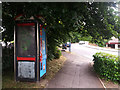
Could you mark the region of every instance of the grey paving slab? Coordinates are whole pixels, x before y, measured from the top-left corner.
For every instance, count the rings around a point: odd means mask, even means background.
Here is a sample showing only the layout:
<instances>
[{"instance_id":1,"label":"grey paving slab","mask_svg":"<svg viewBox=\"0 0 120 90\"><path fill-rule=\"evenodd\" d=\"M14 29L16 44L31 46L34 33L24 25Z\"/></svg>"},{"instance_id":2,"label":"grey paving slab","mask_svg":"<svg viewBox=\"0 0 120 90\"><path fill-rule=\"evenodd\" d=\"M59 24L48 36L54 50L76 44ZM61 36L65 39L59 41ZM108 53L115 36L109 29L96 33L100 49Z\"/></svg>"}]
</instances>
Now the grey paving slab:
<instances>
[{"instance_id":1,"label":"grey paving slab","mask_svg":"<svg viewBox=\"0 0 120 90\"><path fill-rule=\"evenodd\" d=\"M64 52L62 53L67 59L63 67L62 68L55 76L48 84L47 88L103 88L103 86L101 84L94 71L90 64L86 58L77 55Z\"/></svg>"}]
</instances>

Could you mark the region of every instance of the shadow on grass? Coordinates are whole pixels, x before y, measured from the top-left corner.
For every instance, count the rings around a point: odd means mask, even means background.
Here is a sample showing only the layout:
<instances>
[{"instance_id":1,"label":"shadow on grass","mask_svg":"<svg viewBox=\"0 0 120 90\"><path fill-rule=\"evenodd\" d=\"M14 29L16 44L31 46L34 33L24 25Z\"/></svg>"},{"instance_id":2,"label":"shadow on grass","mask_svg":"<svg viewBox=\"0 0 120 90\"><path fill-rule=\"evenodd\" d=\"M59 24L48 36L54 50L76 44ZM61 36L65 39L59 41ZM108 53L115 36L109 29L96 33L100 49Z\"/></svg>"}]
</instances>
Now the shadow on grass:
<instances>
[{"instance_id":1,"label":"shadow on grass","mask_svg":"<svg viewBox=\"0 0 120 90\"><path fill-rule=\"evenodd\" d=\"M15 82L14 77L14 72L11 70L7 70L9 71L4 71L3 75L2 76L2 87L3 89L8 88L29 88L27 87L31 88L35 86L36 84L37 83L29 82Z\"/></svg>"}]
</instances>

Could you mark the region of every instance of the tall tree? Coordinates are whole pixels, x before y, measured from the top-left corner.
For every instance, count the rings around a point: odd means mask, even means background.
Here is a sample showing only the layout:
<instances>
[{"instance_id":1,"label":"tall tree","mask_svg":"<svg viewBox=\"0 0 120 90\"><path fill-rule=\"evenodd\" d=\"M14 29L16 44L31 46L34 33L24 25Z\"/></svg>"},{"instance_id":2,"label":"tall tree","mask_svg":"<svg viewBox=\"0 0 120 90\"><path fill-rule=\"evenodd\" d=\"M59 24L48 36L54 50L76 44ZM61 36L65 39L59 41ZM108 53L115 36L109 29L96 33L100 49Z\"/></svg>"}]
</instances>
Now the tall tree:
<instances>
[{"instance_id":1,"label":"tall tree","mask_svg":"<svg viewBox=\"0 0 120 90\"><path fill-rule=\"evenodd\" d=\"M116 21L114 12L112 8L110 7L116 7L116 4L112 2L97 2L91 3L87 2L73 3L35 3L30 2L26 3L13 3L15 2L10 3L7 2L2 4L3 6L3 27L7 28L6 29L6 30L3 34L3 40L8 41L14 40L13 39L14 21L14 17L19 14L23 14L24 16L24 18L28 18L32 16L40 15L44 17L47 24L47 29L48 45L49 51L53 49L56 46L63 42L67 41L68 37L72 37L70 33L75 32L79 32L82 37L87 36L91 36L93 41L95 42L98 40L108 39L113 36L116 36L118 33L119 32L116 25Z\"/></svg>"}]
</instances>

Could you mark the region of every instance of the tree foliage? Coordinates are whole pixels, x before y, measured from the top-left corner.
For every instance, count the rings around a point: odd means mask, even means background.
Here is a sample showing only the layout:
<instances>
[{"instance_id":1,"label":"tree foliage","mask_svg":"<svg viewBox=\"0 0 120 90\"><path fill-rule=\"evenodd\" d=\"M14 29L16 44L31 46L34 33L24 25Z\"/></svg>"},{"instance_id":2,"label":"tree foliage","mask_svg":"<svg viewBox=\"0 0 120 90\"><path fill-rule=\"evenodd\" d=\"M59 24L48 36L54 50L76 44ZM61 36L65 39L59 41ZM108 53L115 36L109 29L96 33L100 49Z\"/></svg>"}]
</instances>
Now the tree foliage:
<instances>
[{"instance_id":1,"label":"tree foliage","mask_svg":"<svg viewBox=\"0 0 120 90\"><path fill-rule=\"evenodd\" d=\"M88 36L92 37L93 42L95 42L98 40L108 39L113 36L115 36L119 33L118 26L114 25L117 24L115 17L115 15L113 9L110 7L116 7L116 4L112 2L97 2L91 3L87 2L73 3L40 3L34 2L36 3L31 2L23 3L6 2L2 4L3 6L3 27L7 28L6 29L6 30L3 34L3 40L8 41L12 41L13 39L14 22L14 18L16 15L23 14L25 19L26 18L33 16L40 15L44 17L47 24L47 32L48 46L48 50L51 54L54 51L55 47L61 43L66 42L69 38L73 38L72 37L71 33L76 32L82 36L80 37Z\"/></svg>"}]
</instances>

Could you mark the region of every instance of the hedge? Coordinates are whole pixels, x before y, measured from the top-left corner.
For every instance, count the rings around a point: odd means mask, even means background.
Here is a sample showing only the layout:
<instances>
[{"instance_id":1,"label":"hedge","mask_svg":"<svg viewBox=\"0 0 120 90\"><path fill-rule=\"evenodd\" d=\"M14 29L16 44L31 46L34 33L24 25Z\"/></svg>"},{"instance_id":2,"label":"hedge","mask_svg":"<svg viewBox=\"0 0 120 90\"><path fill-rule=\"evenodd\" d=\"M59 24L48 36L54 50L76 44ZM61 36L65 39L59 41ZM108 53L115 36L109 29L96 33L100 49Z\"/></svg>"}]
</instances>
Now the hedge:
<instances>
[{"instance_id":1,"label":"hedge","mask_svg":"<svg viewBox=\"0 0 120 90\"><path fill-rule=\"evenodd\" d=\"M100 53L95 53L97 54L93 55L94 59L93 58L94 63L93 68L94 66L94 69L99 76L100 74L100 77L107 80L111 80L111 81L120 83L120 57L115 55L107 54L108 53L98 52Z\"/></svg>"},{"instance_id":2,"label":"hedge","mask_svg":"<svg viewBox=\"0 0 120 90\"><path fill-rule=\"evenodd\" d=\"M61 50L57 49L59 48L57 46L56 49L54 53L55 59L59 59L61 55L62 55Z\"/></svg>"},{"instance_id":3,"label":"hedge","mask_svg":"<svg viewBox=\"0 0 120 90\"><path fill-rule=\"evenodd\" d=\"M61 55L62 55L61 50L58 49L58 47L53 47L52 49L50 48L48 49L47 54L47 60L49 61L50 60L59 59Z\"/></svg>"}]
</instances>

